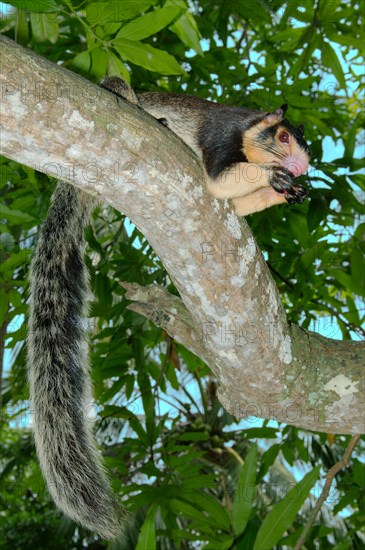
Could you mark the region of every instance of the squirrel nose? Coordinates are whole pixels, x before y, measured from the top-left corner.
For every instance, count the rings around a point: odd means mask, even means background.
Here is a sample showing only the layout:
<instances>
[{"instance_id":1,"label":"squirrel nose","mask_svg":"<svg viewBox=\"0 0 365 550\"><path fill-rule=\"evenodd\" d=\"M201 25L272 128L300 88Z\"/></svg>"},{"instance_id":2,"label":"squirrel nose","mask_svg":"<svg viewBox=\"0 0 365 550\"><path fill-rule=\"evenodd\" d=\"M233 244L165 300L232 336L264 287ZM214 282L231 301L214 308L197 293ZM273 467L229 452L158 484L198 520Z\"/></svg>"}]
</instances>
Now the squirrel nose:
<instances>
[{"instance_id":1,"label":"squirrel nose","mask_svg":"<svg viewBox=\"0 0 365 550\"><path fill-rule=\"evenodd\" d=\"M309 164L307 160L305 159L299 158L293 155L291 155L287 157L283 163L284 167L295 177L297 177L301 175L307 171L308 169Z\"/></svg>"}]
</instances>

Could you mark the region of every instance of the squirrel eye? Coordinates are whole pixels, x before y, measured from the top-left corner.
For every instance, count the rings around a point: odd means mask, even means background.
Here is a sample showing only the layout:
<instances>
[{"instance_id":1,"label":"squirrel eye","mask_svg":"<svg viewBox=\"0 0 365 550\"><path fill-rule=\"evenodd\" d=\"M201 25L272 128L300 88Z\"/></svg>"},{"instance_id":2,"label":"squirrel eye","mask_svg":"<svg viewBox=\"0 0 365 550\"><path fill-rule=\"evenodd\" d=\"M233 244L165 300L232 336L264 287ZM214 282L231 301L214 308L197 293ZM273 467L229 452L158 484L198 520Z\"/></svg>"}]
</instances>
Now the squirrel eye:
<instances>
[{"instance_id":1,"label":"squirrel eye","mask_svg":"<svg viewBox=\"0 0 365 550\"><path fill-rule=\"evenodd\" d=\"M279 141L281 141L283 143L289 143L289 133L284 131L280 133L278 137Z\"/></svg>"}]
</instances>

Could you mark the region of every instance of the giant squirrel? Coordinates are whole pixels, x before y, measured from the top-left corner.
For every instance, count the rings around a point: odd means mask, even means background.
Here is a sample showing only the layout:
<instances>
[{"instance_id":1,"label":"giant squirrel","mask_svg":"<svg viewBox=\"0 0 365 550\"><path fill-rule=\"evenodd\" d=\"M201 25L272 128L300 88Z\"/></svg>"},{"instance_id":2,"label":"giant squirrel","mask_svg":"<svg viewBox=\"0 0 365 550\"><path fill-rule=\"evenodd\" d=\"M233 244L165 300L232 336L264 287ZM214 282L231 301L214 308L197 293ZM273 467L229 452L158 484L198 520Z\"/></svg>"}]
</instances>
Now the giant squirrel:
<instances>
[{"instance_id":1,"label":"giant squirrel","mask_svg":"<svg viewBox=\"0 0 365 550\"><path fill-rule=\"evenodd\" d=\"M71 185L60 182L55 190L47 218L42 227L31 268L30 285L30 308L28 346L28 359L31 409L34 415L34 433L38 457L51 495L59 508L76 522L107 539L113 538L120 532L125 514L113 497L94 439L90 420L86 416L86 407L91 402L92 392L88 363L87 340L83 320L86 313L88 282L83 257L85 246L83 233L96 203L95 199ZM303 126L296 128L285 119L286 105L270 113L223 105L189 96L163 93L144 93L136 95L122 79L111 77L103 80L102 87L141 107L174 132L194 150L203 162L208 190L214 197L231 199L238 215L246 215L276 204L302 202L306 195L306 190L292 179L308 170L310 150L303 136Z\"/></svg>"}]
</instances>

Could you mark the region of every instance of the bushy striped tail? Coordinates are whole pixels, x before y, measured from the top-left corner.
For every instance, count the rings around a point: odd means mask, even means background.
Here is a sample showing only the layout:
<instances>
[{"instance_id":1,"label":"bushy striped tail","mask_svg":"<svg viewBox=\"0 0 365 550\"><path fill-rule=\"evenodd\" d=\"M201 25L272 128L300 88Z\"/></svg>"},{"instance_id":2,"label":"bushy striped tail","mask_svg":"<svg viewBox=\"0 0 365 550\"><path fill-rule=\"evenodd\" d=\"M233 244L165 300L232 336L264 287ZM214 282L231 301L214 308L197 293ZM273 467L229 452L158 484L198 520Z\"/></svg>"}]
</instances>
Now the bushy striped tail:
<instances>
[{"instance_id":1,"label":"bushy striped tail","mask_svg":"<svg viewBox=\"0 0 365 550\"><path fill-rule=\"evenodd\" d=\"M88 292L88 279L83 257L85 248L84 229L96 204L90 196L68 184L60 183L55 191L49 213L41 231L31 269L28 350L30 397L37 453L49 491L58 507L68 516L78 523L105 538L110 540L120 533L122 517L111 491L93 435L91 418L87 415L92 403L92 392L88 361L88 348L85 326Z\"/></svg>"}]
</instances>

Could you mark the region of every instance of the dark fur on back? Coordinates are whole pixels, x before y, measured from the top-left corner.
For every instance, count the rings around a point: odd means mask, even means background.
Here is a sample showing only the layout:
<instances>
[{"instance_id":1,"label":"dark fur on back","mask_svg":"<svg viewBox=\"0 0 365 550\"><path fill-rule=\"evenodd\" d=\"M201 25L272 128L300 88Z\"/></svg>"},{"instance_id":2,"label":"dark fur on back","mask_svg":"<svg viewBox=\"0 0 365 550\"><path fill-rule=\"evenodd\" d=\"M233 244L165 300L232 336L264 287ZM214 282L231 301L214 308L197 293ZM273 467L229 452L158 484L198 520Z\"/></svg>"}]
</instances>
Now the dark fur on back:
<instances>
[{"instance_id":1,"label":"dark fur on back","mask_svg":"<svg viewBox=\"0 0 365 550\"><path fill-rule=\"evenodd\" d=\"M264 114L259 112L241 108L228 107L227 108L222 107L218 110L207 111L204 115L204 123L199 132L199 145L203 153L203 157L207 172L210 177L215 178L220 174L233 165L240 162L247 162L247 157L242 153L243 143L243 136L245 132L263 118Z\"/></svg>"}]
</instances>

